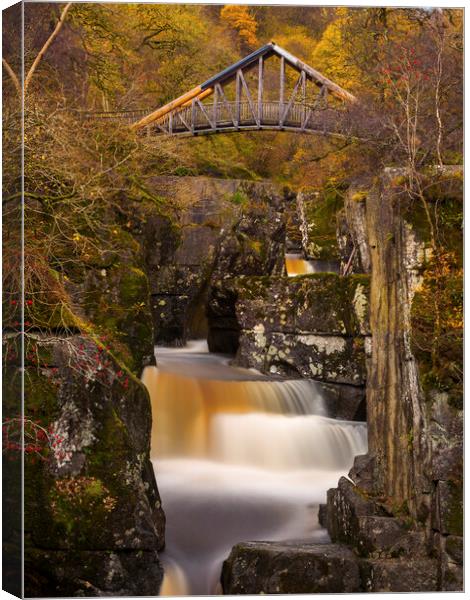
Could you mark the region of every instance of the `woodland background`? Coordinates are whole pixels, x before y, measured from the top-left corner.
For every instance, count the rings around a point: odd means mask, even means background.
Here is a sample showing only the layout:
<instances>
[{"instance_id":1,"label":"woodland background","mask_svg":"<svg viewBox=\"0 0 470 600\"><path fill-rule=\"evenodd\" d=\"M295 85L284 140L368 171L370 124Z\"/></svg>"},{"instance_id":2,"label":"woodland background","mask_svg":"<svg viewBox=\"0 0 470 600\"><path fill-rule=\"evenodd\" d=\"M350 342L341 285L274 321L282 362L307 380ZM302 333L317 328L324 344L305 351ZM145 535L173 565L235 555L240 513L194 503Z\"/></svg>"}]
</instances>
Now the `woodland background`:
<instances>
[{"instance_id":1,"label":"woodland background","mask_svg":"<svg viewBox=\"0 0 470 600\"><path fill-rule=\"evenodd\" d=\"M461 204L454 202L448 210L433 197L433 177L443 166L462 164L463 10L366 8L77 3L26 3L25 8L25 101L24 130L25 244L25 330L110 332L117 352L121 337L117 327L100 321L108 306L103 298L93 324L75 311L71 283L85 270L132 251L131 232L136 223L137 208L149 203L165 215L171 215L185 199L168 200L155 194L150 181L156 176L206 175L225 178L268 179L297 190L317 188L328 205L336 206L350 182L388 167L405 168L401 191L408 200L410 217L421 214L433 251L415 313L417 350L423 354L432 384L461 390L462 283ZM357 120L377 120L377 136L370 144L277 132L259 132L188 139L160 138L145 144L123 124L84 119L84 112L158 108L271 39L360 98ZM17 331L21 320L19 296L21 174L17 165L22 142L18 98L20 65L17 16L6 13L3 38L4 130L4 207L4 314L9 327ZM129 320L138 319L143 308L137 304L129 311ZM132 359L122 345L122 351L131 365Z\"/></svg>"}]
</instances>

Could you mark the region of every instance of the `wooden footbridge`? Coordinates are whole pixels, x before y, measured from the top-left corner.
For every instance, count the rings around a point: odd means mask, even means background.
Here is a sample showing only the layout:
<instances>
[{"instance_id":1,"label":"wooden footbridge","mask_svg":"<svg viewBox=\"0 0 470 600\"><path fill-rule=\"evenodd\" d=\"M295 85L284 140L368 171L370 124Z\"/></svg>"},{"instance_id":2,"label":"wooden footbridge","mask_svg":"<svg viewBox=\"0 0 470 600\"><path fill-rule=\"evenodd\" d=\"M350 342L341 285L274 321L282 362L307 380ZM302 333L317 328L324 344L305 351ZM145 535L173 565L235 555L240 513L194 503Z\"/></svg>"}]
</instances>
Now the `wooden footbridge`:
<instances>
[{"instance_id":1,"label":"wooden footbridge","mask_svg":"<svg viewBox=\"0 0 470 600\"><path fill-rule=\"evenodd\" d=\"M349 135L348 108L356 102L356 98L338 85L276 44L272 41L171 102L151 112L147 110L99 113L88 113L89 116L124 121L140 134L151 137L158 135L185 136L252 130L283 130L345 137ZM279 66L267 73L267 61L272 58L277 59Z\"/></svg>"}]
</instances>

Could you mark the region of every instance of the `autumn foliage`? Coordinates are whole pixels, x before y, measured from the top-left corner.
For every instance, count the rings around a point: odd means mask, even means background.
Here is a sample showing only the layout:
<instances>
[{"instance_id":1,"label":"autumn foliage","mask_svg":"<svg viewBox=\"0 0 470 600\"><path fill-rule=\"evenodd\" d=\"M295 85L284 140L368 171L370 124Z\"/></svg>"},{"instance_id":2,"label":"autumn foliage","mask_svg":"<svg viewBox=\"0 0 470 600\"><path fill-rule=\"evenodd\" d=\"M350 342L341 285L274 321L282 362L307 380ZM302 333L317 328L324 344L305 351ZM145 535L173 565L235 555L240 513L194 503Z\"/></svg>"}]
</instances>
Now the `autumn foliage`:
<instances>
[{"instance_id":1,"label":"autumn foliage","mask_svg":"<svg viewBox=\"0 0 470 600\"><path fill-rule=\"evenodd\" d=\"M257 26L257 22L250 12L250 7L245 5L227 5L222 8L220 15L222 21L226 23L228 27L236 31L242 43L242 47L254 48L258 42L256 35Z\"/></svg>"}]
</instances>

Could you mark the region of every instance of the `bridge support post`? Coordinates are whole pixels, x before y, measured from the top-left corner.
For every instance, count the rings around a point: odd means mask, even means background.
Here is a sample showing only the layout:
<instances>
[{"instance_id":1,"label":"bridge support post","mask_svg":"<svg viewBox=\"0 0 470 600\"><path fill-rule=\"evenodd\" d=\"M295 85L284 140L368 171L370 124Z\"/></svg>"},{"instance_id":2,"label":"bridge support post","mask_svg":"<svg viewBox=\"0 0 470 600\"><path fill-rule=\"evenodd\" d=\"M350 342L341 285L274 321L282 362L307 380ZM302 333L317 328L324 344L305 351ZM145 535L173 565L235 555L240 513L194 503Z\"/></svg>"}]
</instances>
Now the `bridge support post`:
<instances>
[{"instance_id":1,"label":"bridge support post","mask_svg":"<svg viewBox=\"0 0 470 600\"><path fill-rule=\"evenodd\" d=\"M217 114L218 94L218 88L219 87L215 86L214 91L213 111L213 129L215 129L217 125Z\"/></svg>"},{"instance_id":2,"label":"bridge support post","mask_svg":"<svg viewBox=\"0 0 470 600\"><path fill-rule=\"evenodd\" d=\"M263 96L264 74L264 61L262 55L259 59L258 72L258 120L260 124L263 117L262 102L263 104Z\"/></svg>"},{"instance_id":3,"label":"bridge support post","mask_svg":"<svg viewBox=\"0 0 470 600\"><path fill-rule=\"evenodd\" d=\"M194 136L195 129L196 113L196 102L194 98L191 103L191 132Z\"/></svg>"},{"instance_id":4,"label":"bridge support post","mask_svg":"<svg viewBox=\"0 0 470 600\"><path fill-rule=\"evenodd\" d=\"M238 127L240 123L240 114L241 106L240 108L241 96L241 85L242 85L241 81L242 73L240 69L237 70L236 79L236 99L235 114L236 126Z\"/></svg>"},{"instance_id":5,"label":"bridge support post","mask_svg":"<svg viewBox=\"0 0 470 600\"><path fill-rule=\"evenodd\" d=\"M284 110L284 99L285 77L285 60L282 55L280 62L280 82L279 105L279 126L282 126L282 117Z\"/></svg>"}]
</instances>

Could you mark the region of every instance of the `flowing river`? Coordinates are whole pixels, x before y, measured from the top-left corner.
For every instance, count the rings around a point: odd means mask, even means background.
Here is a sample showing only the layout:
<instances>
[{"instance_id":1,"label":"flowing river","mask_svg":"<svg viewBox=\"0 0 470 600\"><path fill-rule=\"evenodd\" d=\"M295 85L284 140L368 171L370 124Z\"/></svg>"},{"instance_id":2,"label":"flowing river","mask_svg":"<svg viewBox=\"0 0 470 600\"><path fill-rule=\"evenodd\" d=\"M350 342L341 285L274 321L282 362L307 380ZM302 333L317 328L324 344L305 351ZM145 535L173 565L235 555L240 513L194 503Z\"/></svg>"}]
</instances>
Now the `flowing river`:
<instances>
[{"instance_id":1,"label":"flowing river","mask_svg":"<svg viewBox=\"0 0 470 600\"><path fill-rule=\"evenodd\" d=\"M340 421L328 418L319 384L306 380L273 380L254 371L229 366L229 357L208 353L206 342L191 342L183 349L157 348L157 367L146 367L142 379L150 391L153 419L151 455L167 520L165 553L161 553L166 572L160 595L205 595L221 593L219 579L223 561L237 542L258 540L269 541L292 540L327 541L327 533L318 525L318 505L326 500L326 493L352 465L354 456L367 452L366 423Z\"/></svg>"}]
</instances>

